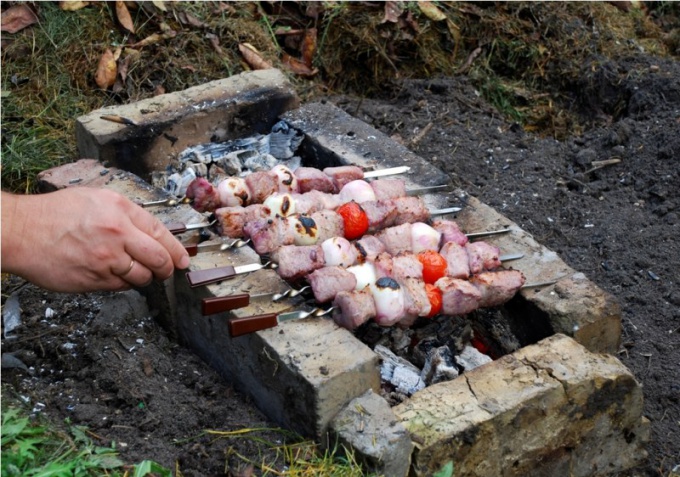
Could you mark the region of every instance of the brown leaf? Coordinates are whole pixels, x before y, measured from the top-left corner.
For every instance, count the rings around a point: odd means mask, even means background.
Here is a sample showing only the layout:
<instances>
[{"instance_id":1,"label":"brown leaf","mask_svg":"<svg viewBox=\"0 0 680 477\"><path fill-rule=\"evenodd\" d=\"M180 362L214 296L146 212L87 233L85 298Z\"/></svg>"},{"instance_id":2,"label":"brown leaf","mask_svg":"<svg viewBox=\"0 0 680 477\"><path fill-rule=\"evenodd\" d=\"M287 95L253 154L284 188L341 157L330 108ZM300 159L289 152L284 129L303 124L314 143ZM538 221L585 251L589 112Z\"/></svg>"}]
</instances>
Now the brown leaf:
<instances>
[{"instance_id":1,"label":"brown leaf","mask_svg":"<svg viewBox=\"0 0 680 477\"><path fill-rule=\"evenodd\" d=\"M65 0L63 1L59 1L59 6L61 10L68 11L76 11L81 9L89 5L91 1L69 0Z\"/></svg>"},{"instance_id":2,"label":"brown leaf","mask_svg":"<svg viewBox=\"0 0 680 477\"><path fill-rule=\"evenodd\" d=\"M295 74L305 77L312 77L318 73L318 69L309 67L303 62L291 56L284 52L282 56L282 63Z\"/></svg>"},{"instance_id":3,"label":"brown leaf","mask_svg":"<svg viewBox=\"0 0 680 477\"><path fill-rule=\"evenodd\" d=\"M447 18L445 14L432 2L428 0L418 1L417 4L422 13L431 20L435 21L439 21L443 20Z\"/></svg>"},{"instance_id":4,"label":"brown leaf","mask_svg":"<svg viewBox=\"0 0 680 477\"><path fill-rule=\"evenodd\" d=\"M263 69L269 69L273 67L271 63L262 58L261 54L259 52L255 47L248 43L239 43L239 49L245 60L251 68L256 70Z\"/></svg>"},{"instance_id":5,"label":"brown leaf","mask_svg":"<svg viewBox=\"0 0 680 477\"><path fill-rule=\"evenodd\" d=\"M166 91L165 87L161 84L157 84L154 89L153 92L153 97L158 96L166 93Z\"/></svg>"},{"instance_id":6,"label":"brown leaf","mask_svg":"<svg viewBox=\"0 0 680 477\"><path fill-rule=\"evenodd\" d=\"M164 12L167 11L163 0L152 0L152 3L155 7Z\"/></svg>"},{"instance_id":7,"label":"brown leaf","mask_svg":"<svg viewBox=\"0 0 680 477\"><path fill-rule=\"evenodd\" d=\"M134 44L130 45L131 48L139 48L151 45L157 43L166 39L170 39L175 37L177 33L173 30L169 30L164 33L157 33L153 34Z\"/></svg>"},{"instance_id":8,"label":"brown leaf","mask_svg":"<svg viewBox=\"0 0 680 477\"><path fill-rule=\"evenodd\" d=\"M187 12L181 11L178 16L179 21L183 24L192 26L198 28L207 28L208 25L194 16Z\"/></svg>"},{"instance_id":9,"label":"brown leaf","mask_svg":"<svg viewBox=\"0 0 680 477\"><path fill-rule=\"evenodd\" d=\"M315 56L317 45L317 28L310 28L305 32L302 43L301 48L302 60L307 67L312 68L314 56Z\"/></svg>"},{"instance_id":10,"label":"brown leaf","mask_svg":"<svg viewBox=\"0 0 680 477\"><path fill-rule=\"evenodd\" d=\"M10 7L2 13L1 18L0 30L4 32L15 33L37 22L38 18L28 5L24 4L18 4Z\"/></svg>"},{"instance_id":11,"label":"brown leaf","mask_svg":"<svg viewBox=\"0 0 680 477\"><path fill-rule=\"evenodd\" d=\"M97 69L95 76L95 83L102 89L107 89L115 83L117 74L117 67L113 52L108 48L101 57Z\"/></svg>"},{"instance_id":12,"label":"brown leaf","mask_svg":"<svg viewBox=\"0 0 680 477\"><path fill-rule=\"evenodd\" d=\"M391 1L386 1L384 9L385 15L381 23L389 22L393 23L397 23L399 17L403 11L401 7L401 2Z\"/></svg>"},{"instance_id":13,"label":"brown leaf","mask_svg":"<svg viewBox=\"0 0 680 477\"><path fill-rule=\"evenodd\" d=\"M219 55L223 55L224 53L220 45L220 41L218 37L214 34L210 33L207 33L206 36L215 50Z\"/></svg>"},{"instance_id":14,"label":"brown leaf","mask_svg":"<svg viewBox=\"0 0 680 477\"><path fill-rule=\"evenodd\" d=\"M132 18L130 14L127 6L124 1L120 0L116 0L115 7L116 5L116 15L119 22L125 29L132 33L135 33L134 24Z\"/></svg>"}]
</instances>

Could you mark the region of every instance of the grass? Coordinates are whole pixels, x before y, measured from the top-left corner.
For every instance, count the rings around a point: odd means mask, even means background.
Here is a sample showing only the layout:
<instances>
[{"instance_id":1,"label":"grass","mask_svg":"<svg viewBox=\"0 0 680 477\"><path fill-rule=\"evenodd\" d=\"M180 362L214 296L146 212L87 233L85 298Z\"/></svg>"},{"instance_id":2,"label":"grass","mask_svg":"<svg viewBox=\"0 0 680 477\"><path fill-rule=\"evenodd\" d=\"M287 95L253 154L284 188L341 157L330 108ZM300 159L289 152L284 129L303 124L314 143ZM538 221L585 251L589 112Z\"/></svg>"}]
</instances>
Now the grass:
<instances>
[{"instance_id":1,"label":"grass","mask_svg":"<svg viewBox=\"0 0 680 477\"><path fill-rule=\"evenodd\" d=\"M27 410L17 406L4 406L2 411L1 468L3 477L67 477L87 477L102 476L143 477L152 474L165 477L171 475L169 470L152 461L144 461L134 466L126 466L118 457L115 446L103 447L95 445L89 436L86 428L69 425L67 431L58 430L48 423L38 423L29 417Z\"/></svg>"}]
</instances>

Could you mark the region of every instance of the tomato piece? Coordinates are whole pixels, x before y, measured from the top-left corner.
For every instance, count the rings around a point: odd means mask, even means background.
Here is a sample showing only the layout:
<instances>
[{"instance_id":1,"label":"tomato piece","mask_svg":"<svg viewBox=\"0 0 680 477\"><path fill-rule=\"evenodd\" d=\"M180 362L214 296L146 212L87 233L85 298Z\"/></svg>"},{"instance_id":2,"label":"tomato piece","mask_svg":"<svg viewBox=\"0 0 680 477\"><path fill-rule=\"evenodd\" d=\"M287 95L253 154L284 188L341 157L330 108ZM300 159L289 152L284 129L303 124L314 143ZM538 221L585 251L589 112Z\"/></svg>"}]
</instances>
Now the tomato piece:
<instances>
[{"instance_id":1,"label":"tomato piece","mask_svg":"<svg viewBox=\"0 0 680 477\"><path fill-rule=\"evenodd\" d=\"M427 283L425 284L427 296L431 306L431 311L425 318L431 318L439 314L442 308L442 293L439 288L432 284Z\"/></svg>"},{"instance_id":2,"label":"tomato piece","mask_svg":"<svg viewBox=\"0 0 680 477\"><path fill-rule=\"evenodd\" d=\"M416 256L423 266L423 279L425 283L434 284L439 278L446 277L448 265L445 258L442 255L435 251L429 250L421 252Z\"/></svg>"},{"instance_id":3,"label":"tomato piece","mask_svg":"<svg viewBox=\"0 0 680 477\"><path fill-rule=\"evenodd\" d=\"M367 215L361 206L353 201L344 204L337 209L337 213L343 218L344 226L344 234L346 239L351 240L357 239L363 236L368 231L369 223Z\"/></svg>"}]
</instances>

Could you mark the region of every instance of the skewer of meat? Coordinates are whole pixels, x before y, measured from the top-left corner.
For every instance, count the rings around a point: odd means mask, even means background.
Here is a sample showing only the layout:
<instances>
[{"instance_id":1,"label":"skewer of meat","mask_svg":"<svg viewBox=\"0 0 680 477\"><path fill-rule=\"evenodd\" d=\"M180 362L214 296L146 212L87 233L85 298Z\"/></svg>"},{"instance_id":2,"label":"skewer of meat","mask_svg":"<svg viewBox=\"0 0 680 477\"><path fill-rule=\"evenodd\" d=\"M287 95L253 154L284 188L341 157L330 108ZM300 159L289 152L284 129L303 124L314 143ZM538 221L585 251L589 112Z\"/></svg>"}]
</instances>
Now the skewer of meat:
<instances>
[{"instance_id":1,"label":"skewer of meat","mask_svg":"<svg viewBox=\"0 0 680 477\"><path fill-rule=\"evenodd\" d=\"M402 326L410 326L415 316L431 317L438 314L455 315L463 315L480 308L497 306L509 300L525 284L525 278L521 272L514 270L503 270L494 272L483 272L469 281L450 278L442 278L433 285L426 284L424 297L418 286L417 279L409 279L401 284L389 277L384 277L376 281L374 285L350 292L340 292L333 301L333 305L327 309L317 308L313 310L235 318L229 321L230 335L236 336L276 326L280 322L313 316L318 317L332 313L335 323L351 331L372 318L381 326L391 326L395 324Z\"/></svg>"},{"instance_id":2,"label":"skewer of meat","mask_svg":"<svg viewBox=\"0 0 680 477\"><path fill-rule=\"evenodd\" d=\"M204 178L198 178L191 182L187 188L186 197L191 199L193 207L200 212L213 211L221 206L243 206L263 203L267 198L276 193L303 194L312 191L333 194L339 194L345 186L351 182L363 182L366 178L406 172L411 168L405 167L394 168L364 173L362 169L356 166L343 166L326 168L322 170L308 167L299 167L294 171L283 165L277 165L269 171L263 171L253 172L244 178L236 177L230 177L220 181L216 187ZM356 186L367 192L367 187Z\"/></svg>"},{"instance_id":3,"label":"skewer of meat","mask_svg":"<svg viewBox=\"0 0 680 477\"><path fill-rule=\"evenodd\" d=\"M390 208L388 200L407 196L404 182L396 179L378 179L369 184L363 181L357 181L355 185L364 184L359 187L352 187L355 183L348 184L340 194L330 194L317 191L312 191L302 194L283 194L277 193L270 196L262 204L253 204L245 206L235 205L220 207L214 210L214 215L218 223L217 229L220 235L235 238L243 237L243 228L247 223L255 220L296 215L307 215L324 210L336 210L344 204L353 201L363 205L374 221L381 220L382 216L395 212L394 207ZM381 192L374 194L374 189Z\"/></svg>"},{"instance_id":4,"label":"skewer of meat","mask_svg":"<svg viewBox=\"0 0 680 477\"><path fill-rule=\"evenodd\" d=\"M448 275L462 277L500 266L499 256L501 251L496 247L482 241L469 243L468 237L460 230L455 222L447 220L436 220L431 226L421 222L402 224L384 229L375 235L365 235L352 242L341 236L330 237L317 244L302 246L289 245L279 247L270 256L278 265L278 272L284 279L294 279L306 275L323 266L335 265L345 267L375 261L379 255L385 252L392 256L396 256L404 252L419 254L423 252L436 252L441 256L439 263L451 263Z\"/></svg>"},{"instance_id":5,"label":"skewer of meat","mask_svg":"<svg viewBox=\"0 0 680 477\"><path fill-rule=\"evenodd\" d=\"M363 192L379 194L386 192L381 186L386 184L375 184L373 192L364 179L402 173L408 171L409 167L397 167L364 173L360 167L352 166L328 167L322 171L311 167L299 167L294 171L283 165L277 165L269 171L254 172L245 177L229 177L219 182L216 187L206 179L200 177L193 180L187 188L186 197L191 200L193 207L200 212L211 212L220 206L225 207L239 205L243 206L262 203L273 194L304 194L311 191L315 191L330 194L338 194L351 182L356 183L349 190L356 188Z\"/></svg>"},{"instance_id":6,"label":"skewer of meat","mask_svg":"<svg viewBox=\"0 0 680 477\"><path fill-rule=\"evenodd\" d=\"M359 238L370 230L379 230L396 225L401 225L428 221L434 215L443 215L457 209L446 209L430 211L420 197L402 197L379 202L380 209L375 216L368 213L357 203L351 202L340 207L337 211L325 210L313 213L309 216L299 215L269 219L261 219L245 223L242 234L251 239L254 248L261 255L270 253L284 245L304 245L315 244L331 237L342 236L351 239ZM218 225L221 218L216 218Z\"/></svg>"}]
</instances>

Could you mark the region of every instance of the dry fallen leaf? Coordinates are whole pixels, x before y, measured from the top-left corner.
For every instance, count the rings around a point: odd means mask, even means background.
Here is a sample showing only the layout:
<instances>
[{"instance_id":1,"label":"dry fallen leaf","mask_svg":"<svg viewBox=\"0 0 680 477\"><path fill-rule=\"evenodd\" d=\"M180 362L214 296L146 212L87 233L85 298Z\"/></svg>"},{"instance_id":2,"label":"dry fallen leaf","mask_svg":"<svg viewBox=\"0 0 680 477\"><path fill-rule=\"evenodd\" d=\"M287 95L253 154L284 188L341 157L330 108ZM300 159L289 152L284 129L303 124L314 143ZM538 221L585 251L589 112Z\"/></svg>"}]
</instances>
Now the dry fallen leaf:
<instances>
[{"instance_id":1,"label":"dry fallen leaf","mask_svg":"<svg viewBox=\"0 0 680 477\"><path fill-rule=\"evenodd\" d=\"M1 20L0 30L4 32L15 33L39 21L36 15L27 4L18 4L10 7L2 13Z\"/></svg>"},{"instance_id":2,"label":"dry fallen leaf","mask_svg":"<svg viewBox=\"0 0 680 477\"><path fill-rule=\"evenodd\" d=\"M194 16L189 13L185 11L181 11L178 15L179 22L183 24L198 28L207 28L208 25Z\"/></svg>"},{"instance_id":3,"label":"dry fallen leaf","mask_svg":"<svg viewBox=\"0 0 680 477\"><path fill-rule=\"evenodd\" d=\"M435 21L439 21L443 20L447 18L445 14L432 2L428 0L418 1L417 4L422 13L426 16L431 20Z\"/></svg>"},{"instance_id":4,"label":"dry fallen leaf","mask_svg":"<svg viewBox=\"0 0 680 477\"><path fill-rule=\"evenodd\" d=\"M116 7L116 15L119 22L125 29L132 33L135 33L134 24L131 16L125 2L121 0L117 0L115 5Z\"/></svg>"},{"instance_id":5,"label":"dry fallen leaf","mask_svg":"<svg viewBox=\"0 0 680 477\"><path fill-rule=\"evenodd\" d=\"M302 43L301 47L302 59L305 65L311 69L316 51L317 45L317 32L316 28L310 28L305 32Z\"/></svg>"},{"instance_id":6,"label":"dry fallen leaf","mask_svg":"<svg viewBox=\"0 0 680 477\"><path fill-rule=\"evenodd\" d=\"M134 44L130 45L131 48L139 48L151 45L159 42L163 40L174 38L178 34L173 30L169 30L164 33L157 33L153 34Z\"/></svg>"},{"instance_id":7,"label":"dry fallen leaf","mask_svg":"<svg viewBox=\"0 0 680 477\"><path fill-rule=\"evenodd\" d=\"M403 11L400 2L392 1L386 1L384 8L385 15L381 23L389 22L393 23L397 23L399 17Z\"/></svg>"},{"instance_id":8,"label":"dry fallen leaf","mask_svg":"<svg viewBox=\"0 0 680 477\"><path fill-rule=\"evenodd\" d=\"M305 77L312 77L318 73L318 69L309 67L303 62L291 56L284 52L282 55L282 63L297 75Z\"/></svg>"},{"instance_id":9,"label":"dry fallen leaf","mask_svg":"<svg viewBox=\"0 0 680 477\"><path fill-rule=\"evenodd\" d=\"M208 39L215 50L219 55L223 55L224 53L220 45L220 41L218 37L214 34L210 33L207 33L205 37Z\"/></svg>"},{"instance_id":10,"label":"dry fallen leaf","mask_svg":"<svg viewBox=\"0 0 680 477\"><path fill-rule=\"evenodd\" d=\"M63 1L59 1L59 6L61 10L68 11L76 11L81 9L89 5L91 1L69 0L65 0Z\"/></svg>"},{"instance_id":11,"label":"dry fallen leaf","mask_svg":"<svg viewBox=\"0 0 680 477\"><path fill-rule=\"evenodd\" d=\"M239 44L239 49L245 60L251 68L256 70L263 69L269 69L273 67L272 64L263 59L261 55L257 49L248 43Z\"/></svg>"},{"instance_id":12,"label":"dry fallen leaf","mask_svg":"<svg viewBox=\"0 0 680 477\"><path fill-rule=\"evenodd\" d=\"M102 89L107 89L112 86L115 82L117 74L117 68L116 61L114 58L114 53L108 48L101 57L97 69L95 76L95 83Z\"/></svg>"},{"instance_id":13,"label":"dry fallen leaf","mask_svg":"<svg viewBox=\"0 0 680 477\"><path fill-rule=\"evenodd\" d=\"M163 0L152 0L152 3L155 7L164 12L167 11Z\"/></svg>"}]
</instances>

